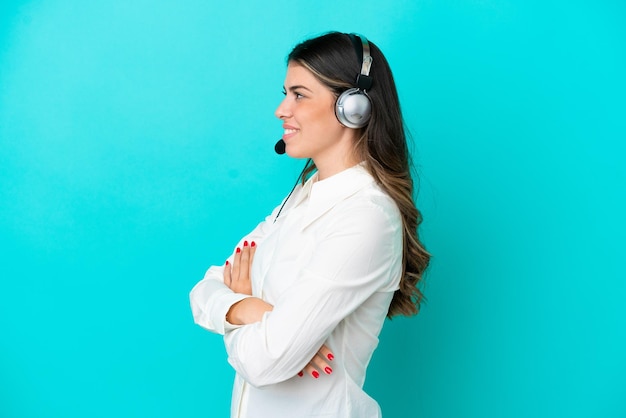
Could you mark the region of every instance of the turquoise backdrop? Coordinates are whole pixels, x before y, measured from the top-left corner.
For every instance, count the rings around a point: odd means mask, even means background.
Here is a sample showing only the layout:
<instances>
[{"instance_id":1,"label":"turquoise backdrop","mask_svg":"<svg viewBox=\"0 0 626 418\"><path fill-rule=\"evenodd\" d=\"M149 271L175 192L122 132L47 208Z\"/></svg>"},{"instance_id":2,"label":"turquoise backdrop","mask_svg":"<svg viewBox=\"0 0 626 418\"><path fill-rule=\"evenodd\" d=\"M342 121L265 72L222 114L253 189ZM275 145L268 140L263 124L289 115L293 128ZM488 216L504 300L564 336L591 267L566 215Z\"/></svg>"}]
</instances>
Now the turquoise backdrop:
<instances>
[{"instance_id":1,"label":"turquoise backdrop","mask_svg":"<svg viewBox=\"0 0 626 418\"><path fill-rule=\"evenodd\" d=\"M187 294L210 264L222 263L237 239L263 218L285 196L304 162L274 155L273 145L283 132L273 112L281 99L286 54L296 42L332 29L364 33L386 53L395 74L421 180L418 202L425 216L421 236L434 256L425 291L429 301L418 317L387 322L365 386L381 404L385 417L452 418L585 417L626 418L626 275L623 267L626 200L626 4L622 1L443 0L395 1L239 1L55 0L5 1L0 6L0 418L226 417L233 376L220 338L193 325Z\"/></svg>"}]
</instances>

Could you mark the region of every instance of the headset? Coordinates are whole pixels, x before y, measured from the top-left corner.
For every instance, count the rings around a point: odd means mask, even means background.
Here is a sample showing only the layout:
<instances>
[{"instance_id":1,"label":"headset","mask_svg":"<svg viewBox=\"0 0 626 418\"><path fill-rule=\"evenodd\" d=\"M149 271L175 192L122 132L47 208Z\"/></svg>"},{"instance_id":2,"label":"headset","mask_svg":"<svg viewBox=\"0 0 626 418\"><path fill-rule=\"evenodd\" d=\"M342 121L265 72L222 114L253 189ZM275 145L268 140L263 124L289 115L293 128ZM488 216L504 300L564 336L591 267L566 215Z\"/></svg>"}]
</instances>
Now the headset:
<instances>
[{"instance_id":1,"label":"headset","mask_svg":"<svg viewBox=\"0 0 626 418\"><path fill-rule=\"evenodd\" d=\"M361 70L356 79L357 88L351 88L343 92L338 98L335 107L335 113L337 118L341 124L349 128L358 129L366 126L371 116L372 103L366 91L371 88L373 80L369 75L372 63L372 58L370 54L370 47L366 37L354 34L348 34L355 48L358 60L362 62Z\"/></svg>"}]
</instances>

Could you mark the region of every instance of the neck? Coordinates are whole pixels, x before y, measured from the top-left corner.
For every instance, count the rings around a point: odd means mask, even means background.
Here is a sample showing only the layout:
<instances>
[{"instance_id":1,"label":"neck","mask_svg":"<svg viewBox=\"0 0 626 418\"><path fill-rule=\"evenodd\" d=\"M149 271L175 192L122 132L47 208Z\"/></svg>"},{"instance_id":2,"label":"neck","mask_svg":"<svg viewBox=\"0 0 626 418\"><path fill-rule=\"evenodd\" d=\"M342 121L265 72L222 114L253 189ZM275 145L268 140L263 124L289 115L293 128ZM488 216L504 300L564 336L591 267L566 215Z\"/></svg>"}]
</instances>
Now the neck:
<instances>
[{"instance_id":1,"label":"neck","mask_svg":"<svg viewBox=\"0 0 626 418\"><path fill-rule=\"evenodd\" d=\"M354 166L360 162L360 159L357 157L355 147L354 149L355 140L352 136L354 132L350 131L347 136L337 143L337 146L329 150L325 154L313 156L313 160L317 169L318 175L318 180L323 180L349 168Z\"/></svg>"},{"instance_id":2,"label":"neck","mask_svg":"<svg viewBox=\"0 0 626 418\"><path fill-rule=\"evenodd\" d=\"M359 160L355 158L346 158L339 161L331 161L327 165L326 161L319 161L319 159L314 159L314 162L317 169L318 176L318 180L323 180L341 172L358 164Z\"/></svg>"}]
</instances>

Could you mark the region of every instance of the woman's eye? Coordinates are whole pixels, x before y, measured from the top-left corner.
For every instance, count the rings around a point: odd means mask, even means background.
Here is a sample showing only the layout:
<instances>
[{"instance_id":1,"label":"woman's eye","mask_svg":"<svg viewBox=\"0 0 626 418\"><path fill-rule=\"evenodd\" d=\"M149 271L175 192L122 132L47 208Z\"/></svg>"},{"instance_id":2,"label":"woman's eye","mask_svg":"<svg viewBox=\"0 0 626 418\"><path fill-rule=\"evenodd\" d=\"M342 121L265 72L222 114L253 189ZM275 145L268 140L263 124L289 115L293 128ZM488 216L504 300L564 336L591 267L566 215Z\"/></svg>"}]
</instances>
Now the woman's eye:
<instances>
[{"instance_id":1,"label":"woman's eye","mask_svg":"<svg viewBox=\"0 0 626 418\"><path fill-rule=\"evenodd\" d=\"M294 95L296 100L300 99L305 97L305 96L296 91L292 91L293 95ZM286 96L288 95L287 91L284 89L283 88L282 93L285 97Z\"/></svg>"}]
</instances>

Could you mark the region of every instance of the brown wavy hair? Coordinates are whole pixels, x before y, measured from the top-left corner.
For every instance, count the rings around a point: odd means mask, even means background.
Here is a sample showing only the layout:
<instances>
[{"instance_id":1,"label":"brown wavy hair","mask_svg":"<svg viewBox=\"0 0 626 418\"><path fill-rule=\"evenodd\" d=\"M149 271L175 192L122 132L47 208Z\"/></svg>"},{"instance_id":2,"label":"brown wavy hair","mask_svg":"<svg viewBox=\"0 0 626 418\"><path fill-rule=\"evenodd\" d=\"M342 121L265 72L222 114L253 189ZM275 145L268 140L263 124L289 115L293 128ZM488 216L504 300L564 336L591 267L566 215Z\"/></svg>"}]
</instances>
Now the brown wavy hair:
<instances>
[{"instance_id":1,"label":"brown wavy hair","mask_svg":"<svg viewBox=\"0 0 626 418\"><path fill-rule=\"evenodd\" d=\"M396 87L391 70L385 57L376 45L369 41L371 59L373 59L370 74L373 79L373 84L367 92L372 104L371 118L366 126L360 129L360 134L355 145L355 150L375 180L395 202L400 211L403 225L403 259L402 274L399 288L394 294L388 313L389 318L398 315L408 316L417 314L424 297L421 288L423 274L429 263L430 255L419 240L418 229L422 219L413 199L414 183L411 173L412 165ZM361 63L349 35L338 32L331 32L321 36L307 40L297 45L288 56L287 61L299 64L310 71L338 97L343 91L356 86L356 76L361 72ZM315 169L314 163L310 160L302 174L303 182Z\"/></svg>"}]
</instances>

